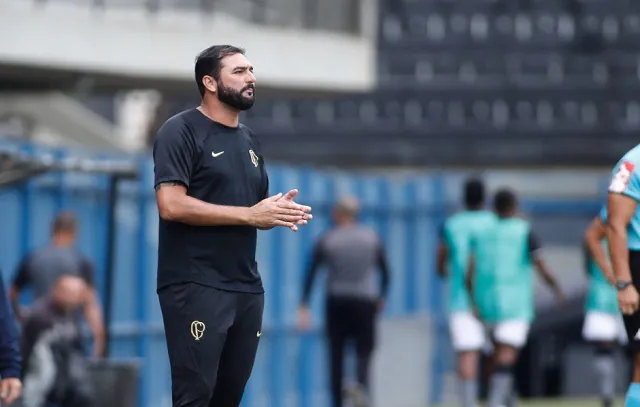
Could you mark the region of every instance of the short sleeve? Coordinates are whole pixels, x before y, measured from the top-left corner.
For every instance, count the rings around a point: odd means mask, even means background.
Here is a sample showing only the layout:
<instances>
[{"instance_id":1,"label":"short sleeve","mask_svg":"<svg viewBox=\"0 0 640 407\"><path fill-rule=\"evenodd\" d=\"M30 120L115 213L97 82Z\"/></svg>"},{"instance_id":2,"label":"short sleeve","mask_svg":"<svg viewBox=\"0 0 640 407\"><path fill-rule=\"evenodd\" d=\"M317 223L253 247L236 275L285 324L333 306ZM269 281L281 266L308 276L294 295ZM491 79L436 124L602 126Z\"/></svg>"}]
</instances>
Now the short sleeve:
<instances>
[{"instance_id":1,"label":"short sleeve","mask_svg":"<svg viewBox=\"0 0 640 407\"><path fill-rule=\"evenodd\" d=\"M633 162L623 160L616 169L609 185L608 191L611 193L616 193L628 196L636 200L640 201L640 176L638 173L640 170Z\"/></svg>"},{"instance_id":2,"label":"short sleeve","mask_svg":"<svg viewBox=\"0 0 640 407\"><path fill-rule=\"evenodd\" d=\"M165 123L159 130L156 138L154 142L153 153L155 181L154 180L154 187L161 183L173 181L181 183L188 187L190 179L192 165L195 149L195 144L188 128L182 119L174 117Z\"/></svg>"},{"instance_id":3,"label":"short sleeve","mask_svg":"<svg viewBox=\"0 0 640 407\"><path fill-rule=\"evenodd\" d=\"M267 173L265 169L264 171L264 177L265 181L264 184L265 184L264 188L263 199L265 199L269 197L269 178Z\"/></svg>"},{"instance_id":4,"label":"short sleeve","mask_svg":"<svg viewBox=\"0 0 640 407\"><path fill-rule=\"evenodd\" d=\"M25 256L22 260L20 264L13 280L13 285L19 289L23 289L25 287L30 284L31 280L30 277L29 266L30 260L29 262L30 256Z\"/></svg>"},{"instance_id":5,"label":"short sleeve","mask_svg":"<svg viewBox=\"0 0 640 407\"><path fill-rule=\"evenodd\" d=\"M80 274L87 284L94 287L95 280L94 273L94 269L92 264L90 260L83 256L80 263Z\"/></svg>"},{"instance_id":6,"label":"short sleeve","mask_svg":"<svg viewBox=\"0 0 640 407\"><path fill-rule=\"evenodd\" d=\"M446 243L447 237L447 222L445 221L440 224L437 231L438 235L437 236L440 241L441 242Z\"/></svg>"},{"instance_id":7,"label":"short sleeve","mask_svg":"<svg viewBox=\"0 0 640 407\"><path fill-rule=\"evenodd\" d=\"M533 232L529 232L528 239L528 243L529 251L532 255L534 254L541 249L541 244L539 238Z\"/></svg>"},{"instance_id":8,"label":"short sleeve","mask_svg":"<svg viewBox=\"0 0 640 407\"><path fill-rule=\"evenodd\" d=\"M601 209L598 216L604 224L605 223L607 222L608 215L606 205L604 205Z\"/></svg>"}]
</instances>

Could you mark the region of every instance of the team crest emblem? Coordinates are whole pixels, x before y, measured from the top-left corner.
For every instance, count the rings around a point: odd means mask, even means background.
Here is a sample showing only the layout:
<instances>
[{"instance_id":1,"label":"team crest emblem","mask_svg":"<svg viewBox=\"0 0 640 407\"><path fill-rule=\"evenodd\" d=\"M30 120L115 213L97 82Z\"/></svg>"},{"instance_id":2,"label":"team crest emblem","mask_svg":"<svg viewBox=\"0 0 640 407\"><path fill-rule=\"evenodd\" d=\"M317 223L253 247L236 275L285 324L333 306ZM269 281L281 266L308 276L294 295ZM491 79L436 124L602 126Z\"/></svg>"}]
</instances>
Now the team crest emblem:
<instances>
[{"instance_id":1,"label":"team crest emblem","mask_svg":"<svg viewBox=\"0 0 640 407\"><path fill-rule=\"evenodd\" d=\"M258 167L259 162L259 158L258 157L254 152L253 150L249 150L249 154L251 159L252 164L256 167Z\"/></svg>"},{"instance_id":2,"label":"team crest emblem","mask_svg":"<svg viewBox=\"0 0 640 407\"><path fill-rule=\"evenodd\" d=\"M206 327L204 323L200 321L194 320L191 324L191 333L195 340L198 341L201 339L206 328Z\"/></svg>"}]
</instances>

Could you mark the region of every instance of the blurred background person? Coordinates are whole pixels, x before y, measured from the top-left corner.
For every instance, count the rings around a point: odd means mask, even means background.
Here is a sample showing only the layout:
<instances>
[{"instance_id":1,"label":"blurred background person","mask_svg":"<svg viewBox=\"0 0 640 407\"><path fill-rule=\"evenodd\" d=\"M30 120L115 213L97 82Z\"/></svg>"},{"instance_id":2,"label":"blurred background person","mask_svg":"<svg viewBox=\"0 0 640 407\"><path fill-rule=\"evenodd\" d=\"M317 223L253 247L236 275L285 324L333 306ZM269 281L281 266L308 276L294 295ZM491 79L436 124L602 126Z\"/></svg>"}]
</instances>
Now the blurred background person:
<instances>
[{"instance_id":1,"label":"blurred background person","mask_svg":"<svg viewBox=\"0 0 640 407\"><path fill-rule=\"evenodd\" d=\"M46 296L60 276L70 274L81 277L87 284L87 294L83 297L85 301L81 309L93 335L93 356L99 357L105 354L105 330L100 302L95 285L95 278L92 262L75 248L78 234L78 225L75 215L70 212L61 212L54 219L51 230L51 240L49 245L35 250L24 257L21 262L13 281L10 291L10 297L18 316L23 316L19 304L19 298L25 288L31 288L33 292L33 299L36 301Z\"/></svg>"},{"instance_id":2,"label":"blurred background person","mask_svg":"<svg viewBox=\"0 0 640 407\"><path fill-rule=\"evenodd\" d=\"M11 405L18 399L22 391L21 373L22 375L22 357L20 351L20 340L15 317L11 304L8 298L3 279L0 276L0 405Z\"/></svg>"},{"instance_id":3,"label":"blurred background person","mask_svg":"<svg viewBox=\"0 0 640 407\"><path fill-rule=\"evenodd\" d=\"M437 271L440 276L448 279L448 299L449 327L453 349L457 353L458 361L458 375L460 382L460 399L462 407L475 407L478 403L478 380L479 352L485 344L485 334L483 325L472 312L465 283L467 267L469 262L470 246L473 236L491 225L495 219L495 214L491 211L485 209L485 187L480 179L469 179L464 183L463 198L464 209L448 218L442 229L440 242L437 254Z\"/></svg>"},{"instance_id":4,"label":"blurred background person","mask_svg":"<svg viewBox=\"0 0 640 407\"><path fill-rule=\"evenodd\" d=\"M22 352L25 363L23 376L24 388L24 396L22 401L25 407L45 407L50 403L63 407L90 407L92 403L91 377L83 354L82 337L75 320L75 314L85 303L89 288L85 280L79 276L62 274L54 282L49 295L40 298L24 319L22 335Z\"/></svg>"},{"instance_id":5,"label":"blurred background person","mask_svg":"<svg viewBox=\"0 0 640 407\"><path fill-rule=\"evenodd\" d=\"M559 303L564 302L564 296L557 282L548 269L539 252L541 247L538 238L532 233L530 222L517 217L518 207L515 194L511 190L503 189L497 191L494 198L494 208L497 219L474 235L471 244L471 252L467 280L472 304L476 309L480 318L489 329L494 343L494 359L489 384L488 407L501 407L507 405L513 393L514 377L514 369L519 351L526 343L530 326L534 318L534 276L531 269L535 268L544 281L553 291Z\"/></svg>"},{"instance_id":6,"label":"blurred background person","mask_svg":"<svg viewBox=\"0 0 640 407\"><path fill-rule=\"evenodd\" d=\"M606 216L606 208L603 208L599 215L595 217L585 232L586 254L586 268L589 278L589 288L585 305L585 317L583 329L583 338L594 346L595 357L594 362L594 367L599 379L599 389L603 407L611 407L614 403L617 373L620 369L615 364L614 352L619 345L627 343L626 333L617 301L617 292L615 288L615 278L606 250L606 232L605 228Z\"/></svg>"},{"instance_id":7,"label":"blurred background person","mask_svg":"<svg viewBox=\"0 0 640 407\"><path fill-rule=\"evenodd\" d=\"M334 227L322 235L315 245L310 265L304 281L303 294L299 311L299 326L306 330L310 325L310 312L308 306L316 273L325 265L328 270L326 296L325 325L330 357L330 378L332 407L343 407L343 373L346 345L354 340L357 359L355 388L347 388L347 392L356 407L370 407L370 393L369 382L371 360L376 342L376 319L383 308L390 284L390 274L382 241L376 232L369 227L358 223L359 201L350 195L339 200L334 210ZM381 273L379 288L376 283L377 272Z\"/></svg>"}]
</instances>

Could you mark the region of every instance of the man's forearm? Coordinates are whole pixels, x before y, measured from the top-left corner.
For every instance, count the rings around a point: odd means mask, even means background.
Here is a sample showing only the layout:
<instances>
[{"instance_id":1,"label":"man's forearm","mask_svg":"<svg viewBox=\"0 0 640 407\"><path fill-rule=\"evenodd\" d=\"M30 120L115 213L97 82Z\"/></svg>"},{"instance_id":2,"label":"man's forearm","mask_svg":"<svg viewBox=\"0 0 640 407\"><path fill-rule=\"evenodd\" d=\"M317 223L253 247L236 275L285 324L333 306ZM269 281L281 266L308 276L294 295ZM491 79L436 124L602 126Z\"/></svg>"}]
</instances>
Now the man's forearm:
<instances>
[{"instance_id":1,"label":"man's forearm","mask_svg":"<svg viewBox=\"0 0 640 407\"><path fill-rule=\"evenodd\" d=\"M550 271L543 259L539 256L534 254L533 261L535 268L547 287L548 287L557 295L562 295L560 287L556 279Z\"/></svg>"},{"instance_id":2,"label":"man's forearm","mask_svg":"<svg viewBox=\"0 0 640 407\"><path fill-rule=\"evenodd\" d=\"M465 288L466 286L469 302L469 304L474 312L474 314L477 310L477 305L475 295L474 279L475 279L474 275L474 271L468 271L465 277Z\"/></svg>"},{"instance_id":3,"label":"man's forearm","mask_svg":"<svg viewBox=\"0 0 640 407\"><path fill-rule=\"evenodd\" d=\"M85 305L85 316L92 332L94 343L94 355L104 355L106 342L106 335L103 317L97 294L92 288L87 297L87 301Z\"/></svg>"},{"instance_id":4,"label":"man's forearm","mask_svg":"<svg viewBox=\"0 0 640 407\"><path fill-rule=\"evenodd\" d=\"M612 272L610 264L607 259L605 251L601 243L601 241L589 238L587 241L587 245L591 256L598 267L606 277Z\"/></svg>"},{"instance_id":5,"label":"man's forearm","mask_svg":"<svg viewBox=\"0 0 640 407\"><path fill-rule=\"evenodd\" d=\"M607 227L607 234L610 258L613 266L613 271L616 279L630 281L632 279L628 261L627 231L625 227L615 224L609 224Z\"/></svg>"},{"instance_id":6,"label":"man's forearm","mask_svg":"<svg viewBox=\"0 0 640 407\"><path fill-rule=\"evenodd\" d=\"M197 226L241 226L250 225L250 208L244 207L224 206L207 203L192 197L186 195L175 199L164 208L159 208L161 217L166 220L180 222Z\"/></svg>"}]
</instances>

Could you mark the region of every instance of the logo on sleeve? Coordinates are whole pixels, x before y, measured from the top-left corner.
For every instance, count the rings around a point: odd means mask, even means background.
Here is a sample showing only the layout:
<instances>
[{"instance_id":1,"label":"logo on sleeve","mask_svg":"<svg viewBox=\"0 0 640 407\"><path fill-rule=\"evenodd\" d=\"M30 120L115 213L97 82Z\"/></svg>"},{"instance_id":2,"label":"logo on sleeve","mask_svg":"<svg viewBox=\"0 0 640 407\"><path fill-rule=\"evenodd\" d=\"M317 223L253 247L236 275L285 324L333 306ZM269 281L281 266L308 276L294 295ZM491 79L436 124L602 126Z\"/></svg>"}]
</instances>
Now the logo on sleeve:
<instances>
[{"instance_id":1,"label":"logo on sleeve","mask_svg":"<svg viewBox=\"0 0 640 407\"><path fill-rule=\"evenodd\" d=\"M258 157L254 152L253 150L249 150L249 154L251 159L252 164L256 167L258 167L259 162L259 158Z\"/></svg>"},{"instance_id":2,"label":"logo on sleeve","mask_svg":"<svg viewBox=\"0 0 640 407\"><path fill-rule=\"evenodd\" d=\"M617 171L612 180L609 186L609 191L616 193L621 193L626 190L631 178L633 172L635 168L635 164L624 160L620 166Z\"/></svg>"}]
</instances>

